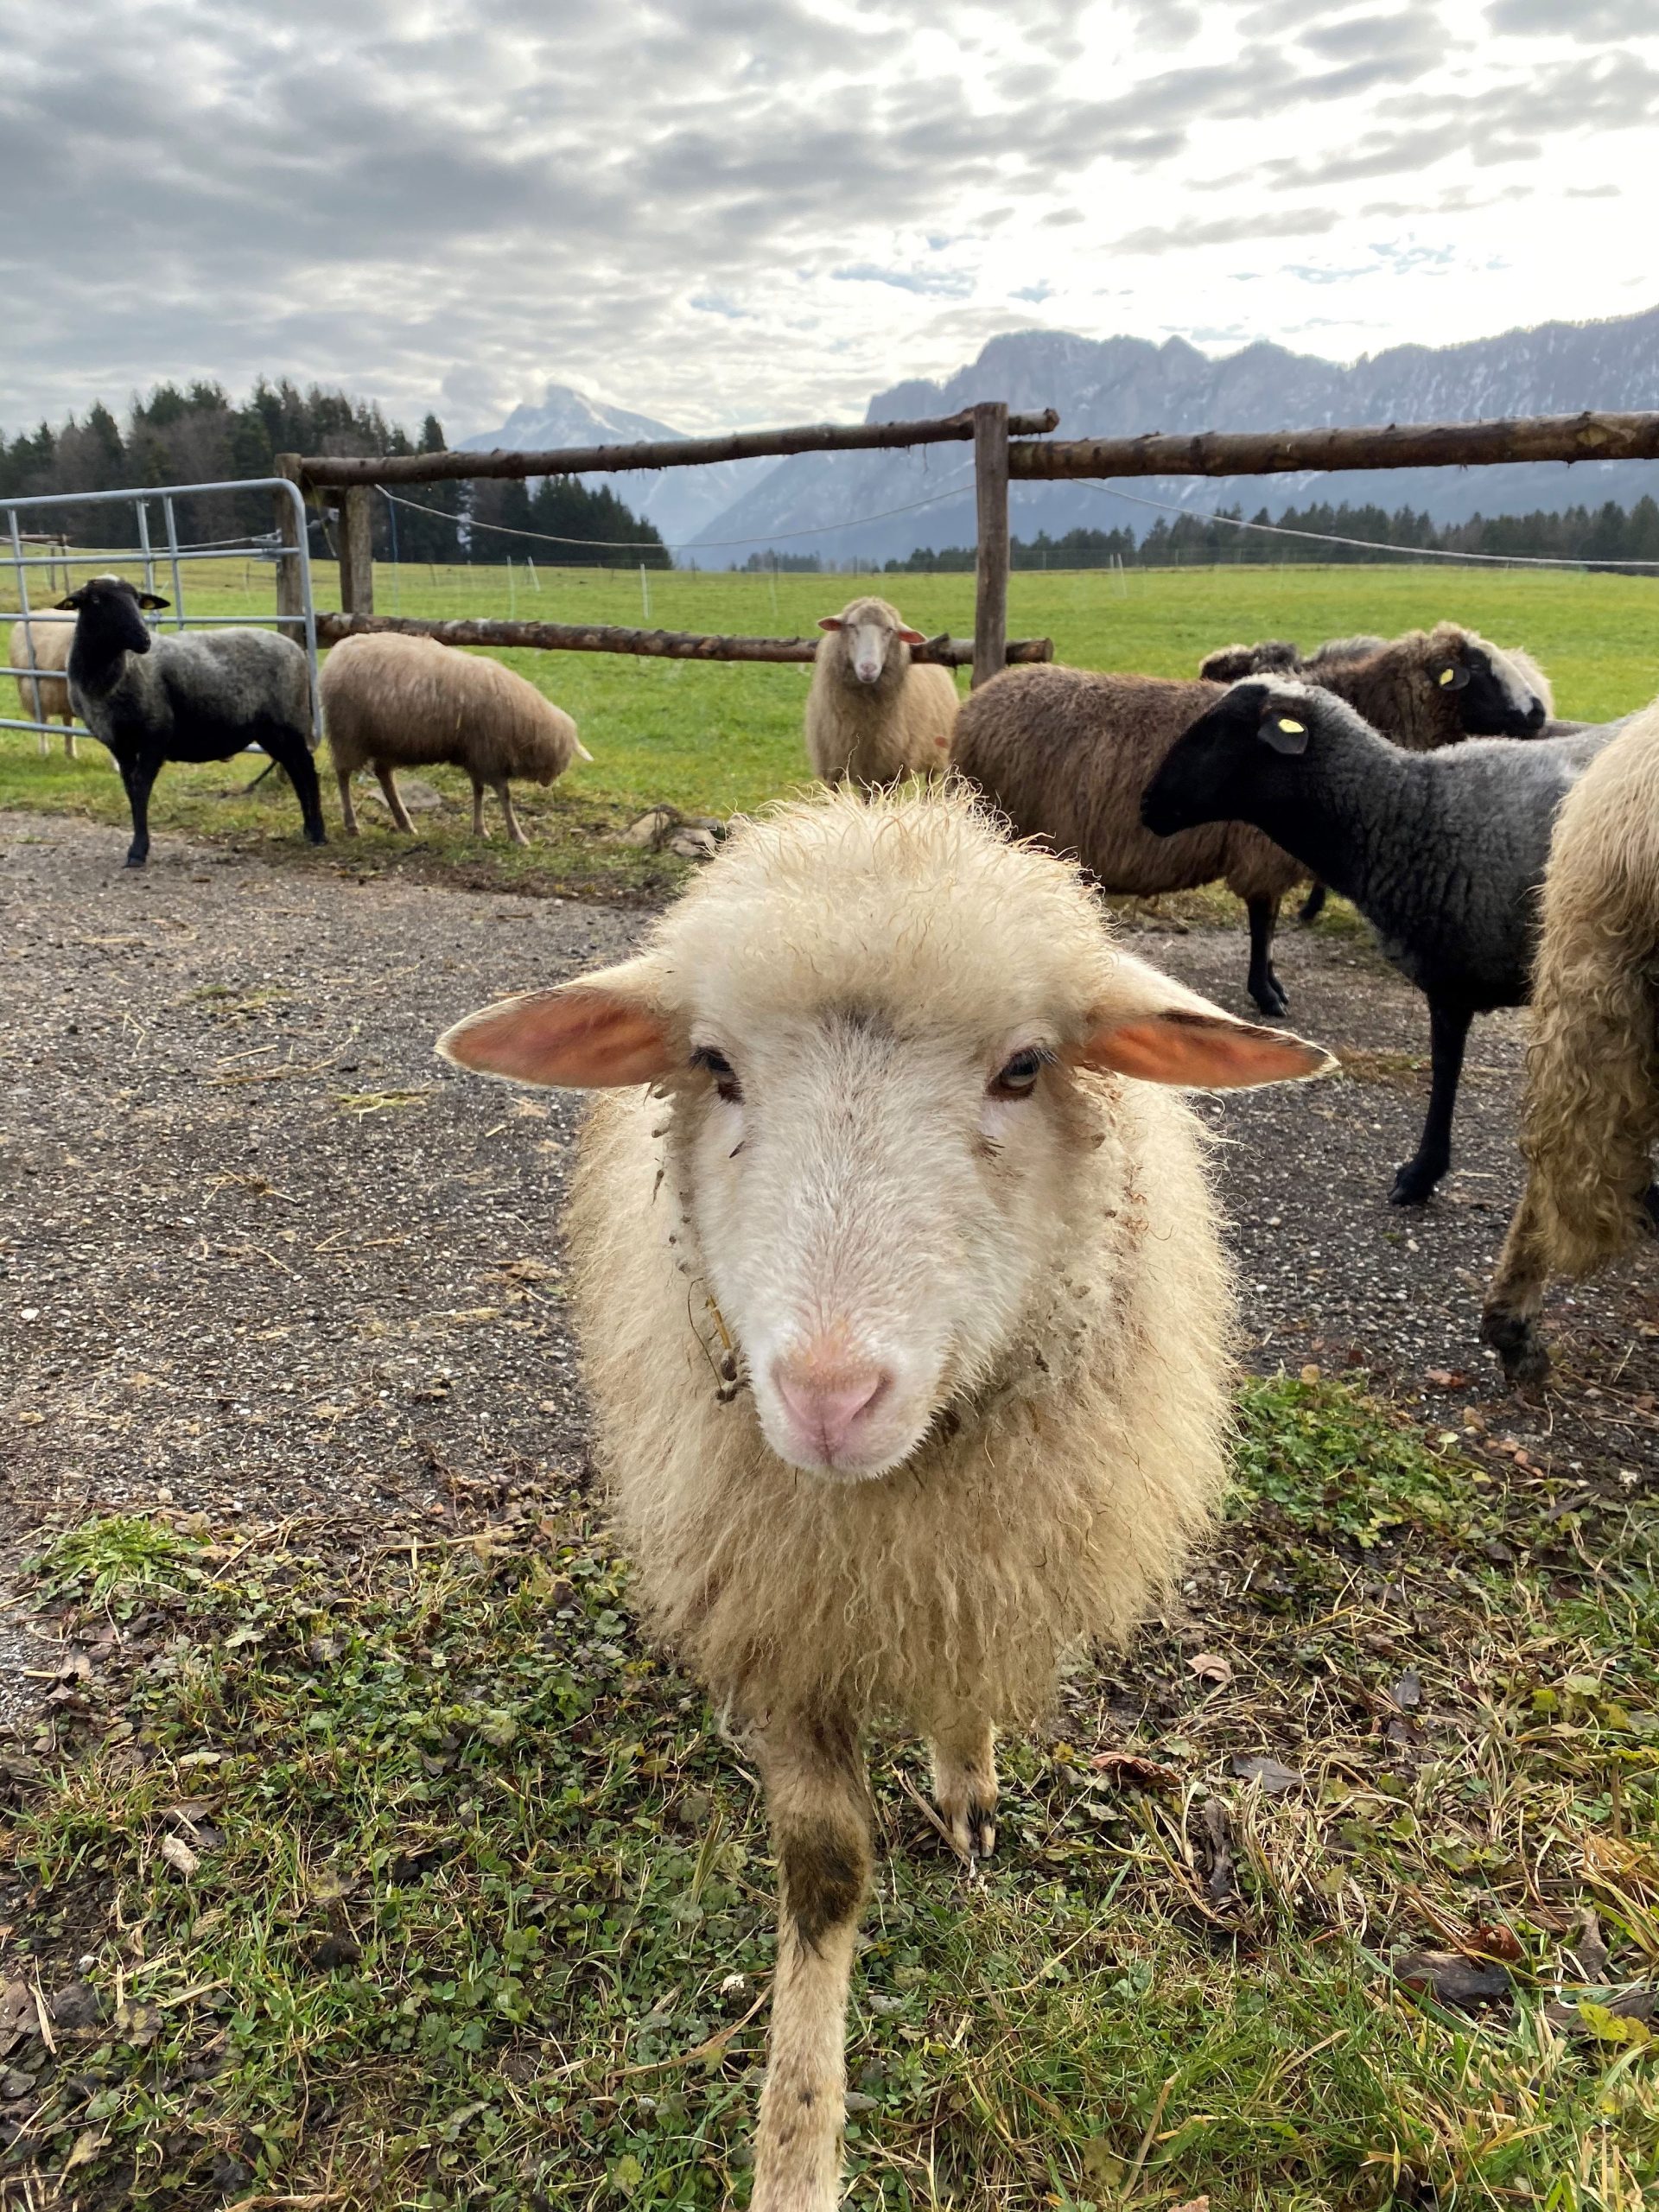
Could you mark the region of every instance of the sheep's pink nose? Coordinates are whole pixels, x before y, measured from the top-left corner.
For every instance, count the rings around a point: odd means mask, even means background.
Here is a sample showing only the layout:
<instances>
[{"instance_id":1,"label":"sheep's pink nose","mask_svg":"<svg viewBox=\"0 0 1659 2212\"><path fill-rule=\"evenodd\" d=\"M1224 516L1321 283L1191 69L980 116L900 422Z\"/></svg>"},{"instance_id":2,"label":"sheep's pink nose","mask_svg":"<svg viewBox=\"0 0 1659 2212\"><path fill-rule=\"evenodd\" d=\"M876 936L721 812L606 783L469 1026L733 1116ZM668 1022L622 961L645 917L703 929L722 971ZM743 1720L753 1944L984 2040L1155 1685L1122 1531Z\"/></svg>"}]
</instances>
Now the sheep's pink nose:
<instances>
[{"instance_id":1,"label":"sheep's pink nose","mask_svg":"<svg viewBox=\"0 0 1659 2212\"><path fill-rule=\"evenodd\" d=\"M781 1357L774 1365L772 1380L800 1439L830 1465L844 1452L860 1425L887 1389L892 1377L875 1363L825 1357L810 1349Z\"/></svg>"}]
</instances>

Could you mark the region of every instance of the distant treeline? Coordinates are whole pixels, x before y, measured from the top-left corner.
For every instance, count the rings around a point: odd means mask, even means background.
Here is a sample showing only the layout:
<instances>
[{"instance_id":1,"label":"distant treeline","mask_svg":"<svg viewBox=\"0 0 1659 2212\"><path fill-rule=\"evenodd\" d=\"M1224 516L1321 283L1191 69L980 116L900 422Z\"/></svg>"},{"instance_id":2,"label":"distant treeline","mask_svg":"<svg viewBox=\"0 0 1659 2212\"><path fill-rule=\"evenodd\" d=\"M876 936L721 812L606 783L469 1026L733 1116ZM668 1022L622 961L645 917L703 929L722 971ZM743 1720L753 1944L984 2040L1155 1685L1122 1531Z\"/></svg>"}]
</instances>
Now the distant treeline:
<instances>
[{"instance_id":1,"label":"distant treeline","mask_svg":"<svg viewBox=\"0 0 1659 2212\"><path fill-rule=\"evenodd\" d=\"M442 450L446 440L437 416L426 416L417 440L386 420L378 405L354 402L341 392L259 381L247 402L236 405L218 384L164 385L133 404L124 425L99 402L84 417L0 441L0 499L251 479L272 474L275 454L286 452L369 456ZM504 562L510 555L559 565L671 565L659 534L607 490L589 492L573 478L543 479L532 497L523 481L488 480L410 486L408 505L372 503L375 557L425 563ZM180 499L175 508L181 542L197 543L269 532L274 525L270 494L232 492ZM130 509L72 505L22 518L22 527L64 534L73 543L105 546L128 540L134 527ZM491 524L590 543L546 544L501 537L475 525ZM325 514L313 550L327 553L333 543L333 522ZM151 512L151 538L160 540L160 518Z\"/></svg>"},{"instance_id":2,"label":"distant treeline","mask_svg":"<svg viewBox=\"0 0 1659 2212\"><path fill-rule=\"evenodd\" d=\"M1272 518L1263 507L1250 519L1310 535L1304 539L1228 527L1225 518L1243 519L1243 507L1219 510L1217 517L1183 515L1172 523L1161 518L1137 541L1133 529L1075 529L1055 537L1044 531L1029 540L1012 539L1012 565L1020 569L1238 564L1293 563L1333 564L1375 562L1374 546L1617 563L1659 562L1659 504L1644 495L1629 512L1611 501L1599 507L1487 518L1478 514L1464 523L1440 524L1404 506L1391 515L1379 506L1319 504ZM924 549L884 564L888 573L956 573L974 569L973 548ZM1328 537L1362 540L1359 545L1332 544Z\"/></svg>"}]
</instances>

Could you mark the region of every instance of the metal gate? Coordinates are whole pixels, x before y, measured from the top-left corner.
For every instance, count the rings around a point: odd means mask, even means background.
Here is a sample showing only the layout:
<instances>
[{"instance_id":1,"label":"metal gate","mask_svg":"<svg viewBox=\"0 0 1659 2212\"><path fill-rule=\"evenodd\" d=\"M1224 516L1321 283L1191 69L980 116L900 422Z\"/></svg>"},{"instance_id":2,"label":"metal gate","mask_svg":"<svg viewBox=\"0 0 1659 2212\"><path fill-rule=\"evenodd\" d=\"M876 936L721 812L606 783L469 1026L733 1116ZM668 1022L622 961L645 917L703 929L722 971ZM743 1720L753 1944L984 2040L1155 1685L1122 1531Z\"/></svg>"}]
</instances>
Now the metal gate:
<instances>
[{"instance_id":1,"label":"metal gate","mask_svg":"<svg viewBox=\"0 0 1659 2212\"><path fill-rule=\"evenodd\" d=\"M79 567L98 574L107 563L142 566L145 588L154 592L157 569L164 567L171 586L171 608L164 614L146 617L152 627L166 629L276 626L298 631L308 661L314 749L321 739L321 722L317 677L316 628L304 501L297 486L284 477L95 493L79 493L0 499L0 520L8 529L9 546L0 542L0 573L9 563L15 575L18 608L0 621L26 620L24 666L0 663L0 678L18 678L22 704L41 705L39 683L61 671L36 669L33 615L40 616L54 603L50 596L32 603L28 583L30 571ZM270 563L273 582L283 560L297 563L299 613L187 616L184 571L194 563L251 559ZM189 494L259 491L289 499L296 510L293 543L283 543L276 534L188 545L180 542L175 501ZM136 510L136 546L105 550L80 560L58 540L48 551L29 551L20 518L40 515L49 523L54 511L98 505L124 505ZM41 732L42 750L59 726L41 719L0 716L0 728ZM163 535L159 545L151 539L150 511L159 502Z\"/></svg>"}]
</instances>

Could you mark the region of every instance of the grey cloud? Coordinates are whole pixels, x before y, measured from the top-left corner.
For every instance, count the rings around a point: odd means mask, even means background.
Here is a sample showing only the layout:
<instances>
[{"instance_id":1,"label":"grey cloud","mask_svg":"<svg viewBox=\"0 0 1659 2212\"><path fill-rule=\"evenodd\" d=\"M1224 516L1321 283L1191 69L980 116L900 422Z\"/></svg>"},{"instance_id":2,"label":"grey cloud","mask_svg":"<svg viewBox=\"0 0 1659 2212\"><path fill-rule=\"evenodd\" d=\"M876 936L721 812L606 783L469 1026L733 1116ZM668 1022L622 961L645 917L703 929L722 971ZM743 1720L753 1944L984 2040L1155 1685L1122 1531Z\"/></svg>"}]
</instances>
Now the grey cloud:
<instances>
[{"instance_id":1,"label":"grey cloud","mask_svg":"<svg viewBox=\"0 0 1659 2212\"><path fill-rule=\"evenodd\" d=\"M1497 0L1488 10L1487 19L1494 31L1517 35L1567 35L1586 44L1659 35L1659 0Z\"/></svg>"},{"instance_id":2,"label":"grey cloud","mask_svg":"<svg viewBox=\"0 0 1659 2212\"><path fill-rule=\"evenodd\" d=\"M1277 215L1265 214L1220 219L1209 223L1168 227L1146 226L1114 241L1113 251L1126 255L1160 254L1197 246L1275 238L1323 234L1334 227L1338 217L1331 211L1317 209Z\"/></svg>"}]
</instances>

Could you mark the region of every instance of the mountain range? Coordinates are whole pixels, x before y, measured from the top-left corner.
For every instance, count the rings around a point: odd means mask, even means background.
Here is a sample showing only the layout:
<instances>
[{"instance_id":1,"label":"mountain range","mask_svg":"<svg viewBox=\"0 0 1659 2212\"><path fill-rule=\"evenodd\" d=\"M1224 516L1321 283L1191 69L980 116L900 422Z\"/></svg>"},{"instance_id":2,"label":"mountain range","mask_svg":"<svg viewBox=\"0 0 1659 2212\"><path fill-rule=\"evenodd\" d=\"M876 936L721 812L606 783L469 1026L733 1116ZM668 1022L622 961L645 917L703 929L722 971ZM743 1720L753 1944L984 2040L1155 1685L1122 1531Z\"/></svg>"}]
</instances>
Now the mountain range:
<instances>
[{"instance_id":1,"label":"mountain range","mask_svg":"<svg viewBox=\"0 0 1659 2212\"><path fill-rule=\"evenodd\" d=\"M1056 407L1061 437L1470 420L1503 416L1659 407L1659 307L1625 317L1588 323L1554 322L1442 347L1402 345L1343 365L1262 340L1217 359L1176 337L1161 342L1030 330L991 339L976 360L944 380L909 379L874 396L865 412L868 422L949 414L983 398L1006 398L1017 411ZM818 552L828 564L903 556L920 545L970 544L974 531L971 466L965 448L950 445L902 451L821 454L600 479L658 524L683 560L709 568L741 564L751 551ZM1614 500L1627 505L1659 486L1659 470L1647 462L1595 462L1211 479L1175 478L1014 486L1012 524L1019 536L1128 524L1141 536L1162 511L1208 512L1231 505L1271 515L1319 499L1425 509L1436 522ZM499 432L466 441L468 448L533 447L679 435L648 418L598 406L565 385L550 385L540 407L519 407Z\"/></svg>"}]
</instances>

